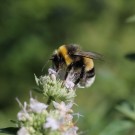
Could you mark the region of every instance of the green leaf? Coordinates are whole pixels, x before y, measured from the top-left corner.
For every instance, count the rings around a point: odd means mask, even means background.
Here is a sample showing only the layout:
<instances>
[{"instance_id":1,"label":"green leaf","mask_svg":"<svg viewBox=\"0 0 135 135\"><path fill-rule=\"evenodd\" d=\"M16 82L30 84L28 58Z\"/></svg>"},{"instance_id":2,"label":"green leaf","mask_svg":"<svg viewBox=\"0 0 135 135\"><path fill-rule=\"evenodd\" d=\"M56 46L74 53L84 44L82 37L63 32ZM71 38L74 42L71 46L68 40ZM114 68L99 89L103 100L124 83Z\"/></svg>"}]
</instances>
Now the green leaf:
<instances>
[{"instance_id":1,"label":"green leaf","mask_svg":"<svg viewBox=\"0 0 135 135\"><path fill-rule=\"evenodd\" d=\"M17 122L19 121L11 120L9 121L15 124L19 123Z\"/></svg>"},{"instance_id":2,"label":"green leaf","mask_svg":"<svg viewBox=\"0 0 135 135\"><path fill-rule=\"evenodd\" d=\"M134 127L134 124L132 122L124 120L116 120L118 121L114 121L109 124L100 134L101 135L123 135L124 133L125 132L129 130Z\"/></svg>"},{"instance_id":3,"label":"green leaf","mask_svg":"<svg viewBox=\"0 0 135 135\"><path fill-rule=\"evenodd\" d=\"M35 80L37 85L39 86L39 80L35 74L34 73Z\"/></svg>"},{"instance_id":4,"label":"green leaf","mask_svg":"<svg viewBox=\"0 0 135 135\"><path fill-rule=\"evenodd\" d=\"M19 128L15 127L8 127L6 128L2 128L0 129L0 133L4 133L12 135L16 135Z\"/></svg>"},{"instance_id":5,"label":"green leaf","mask_svg":"<svg viewBox=\"0 0 135 135\"><path fill-rule=\"evenodd\" d=\"M130 105L126 103L124 103L121 105L116 106L116 109L120 112L122 113L127 117L135 121L135 109L130 107Z\"/></svg>"},{"instance_id":6,"label":"green leaf","mask_svg":"<svg viewBox=\"0 0 135 135\"><path fill-rule=\"evenodd\" d=\"M35 87L31 89L34 90L34 91L39 93L43 93L43 90L38 87Z\"/></svg>"}]
</instances>

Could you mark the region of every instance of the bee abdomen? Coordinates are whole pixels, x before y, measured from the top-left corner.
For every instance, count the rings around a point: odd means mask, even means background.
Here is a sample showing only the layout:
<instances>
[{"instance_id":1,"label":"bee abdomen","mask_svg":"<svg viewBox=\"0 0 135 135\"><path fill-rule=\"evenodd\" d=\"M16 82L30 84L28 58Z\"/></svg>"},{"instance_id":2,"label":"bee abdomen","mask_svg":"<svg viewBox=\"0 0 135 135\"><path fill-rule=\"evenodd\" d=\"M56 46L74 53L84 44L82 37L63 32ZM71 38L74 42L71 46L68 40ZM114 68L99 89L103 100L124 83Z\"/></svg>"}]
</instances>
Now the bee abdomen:
<instances>
[{"instance_id":1,"label":"bee abdomen","mask_svg":"<svg viewBox=\"0 0 135 135\"><path fill-rule=\"evenodd\" d=\"M95 76L95 68L93 67L92 69L86 72L87 76L87 78L91 78Z\"/></svg>"}]
</instances>

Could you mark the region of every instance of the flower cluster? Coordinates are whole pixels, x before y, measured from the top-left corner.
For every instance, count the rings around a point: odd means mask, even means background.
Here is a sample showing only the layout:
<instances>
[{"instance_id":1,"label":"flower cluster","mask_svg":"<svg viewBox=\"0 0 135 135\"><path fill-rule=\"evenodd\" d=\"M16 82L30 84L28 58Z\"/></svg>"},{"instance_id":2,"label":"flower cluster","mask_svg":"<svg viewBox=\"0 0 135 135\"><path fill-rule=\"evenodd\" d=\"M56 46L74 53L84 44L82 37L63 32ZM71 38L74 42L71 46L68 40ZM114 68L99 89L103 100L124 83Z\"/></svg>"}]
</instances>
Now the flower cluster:
<instances>
[{"instance_id":1,"label":"flower cluster","mask_svg":"<svg viewBox=\"0 0 135 135\"><path fill-rule=\"evenodd\" d=\"M75 92L75 90L73 90L73 85L74 87L73 83L69 82L71 81L66 81L65 85L64 83L63 85L63 81L58 78L56 78L57 76L55 71L51 69L49 69L49 74L48 76L44 75L46 76L42 76L39 78L38 79L35 75L35 79L37 84L44 96L48 97L52 97L56 99L60 99L62 101L69 101L73 100L76 95Z\"/></svg>"},{"instance_id":2,"label":"flower cluster","mask_svg":"<svg viewBox=\"0 0 135 135\"><path fill-rule=\"evenodd\" d=\"M30 99L30 103L24 102L23 106L17 98L17 100L21 108L21 111L17 113L18 125L19 129L17 133L17 135L77 135L77 132L78 128L73 121L73 118L74 114L72 109L74 97L76 96L75 94L75 90L73 89L74 85L69 80L63 83L63 81L58 78L57 74L53 69L49 69L49 75L42 76L39 78L35 77L36 82L38 87L44 96L51 100L46 104L42 103L35 99L31 97ZM53 107L51 110L49 106L51 101L52 101L54 109ZM57 99L62 101L60 103L56 102Z\"/></svg>"},{"instance_id":3,"label":"flower cluster","mask_svg":"<svg viewBox=\"0 0 135 135\"><path fill-rule=\"evenodd\" d=\"M22 105L21 103L17 98L17 100L21 109L18 113L17 116L17 121L16 123L17 127L6 128L0 129L0 132L12 134L16 135L77 135L78 127L76 126L76 122L74 122L73 117L75 114L72 109L71 109L74 103L74 97L76 96L74 86L74 84L71 79L67 79L66 81L60 80L59 76L53 69L49 69L49 75L42 76L38 78L37 78L35 74L35 80L38 87L36 89L41 92L44 97L48 98L47 104L39 102L38 100L31 97L29 103L25 102ZM52 102L54 108L50 108L53 106L50 106Z\"/></svg>"},{"instance_id":4,"label":"flower cluster","mask_svg":"<svg viewBox=\"0 0 135 135\"><path fill-rule=\"evenodd\" d=\"M57 135L77 135L77 132L78 128L73 121L73 110L70 108L74 105L73 104L72 102L66 104L65 102L58 103L54 101L53 102L54 109L46 110L48 109L48 105L47 105L36 100L37 99L30 98L30 102L28 105L25 101L23 106L18 99L18 101L21 108L21 111L17 114L19 130L17 133L17 135Z\"/></svg>"}]
</instances>

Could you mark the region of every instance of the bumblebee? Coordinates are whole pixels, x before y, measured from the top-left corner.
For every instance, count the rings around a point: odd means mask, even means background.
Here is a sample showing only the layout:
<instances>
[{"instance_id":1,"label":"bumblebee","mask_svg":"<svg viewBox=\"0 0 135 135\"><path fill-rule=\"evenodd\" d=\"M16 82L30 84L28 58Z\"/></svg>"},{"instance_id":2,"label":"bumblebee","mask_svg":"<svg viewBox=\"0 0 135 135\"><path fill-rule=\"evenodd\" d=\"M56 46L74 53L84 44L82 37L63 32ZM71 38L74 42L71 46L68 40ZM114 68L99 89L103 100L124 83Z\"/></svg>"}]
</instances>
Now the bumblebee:
<instances>
[{"instance_id":1,"label":"bumblebee","mask_svg":"<svg viewBox=\"0 0 135 135\"><path fill-rule=\"evenodd\" d=\"M60 46L57 50L54 51L54 53L51 58L53 65L53 67L57 73L60 73L64 68L64 75L63 79L66 81L67 79L72 80L75 85L82 88L91 86L95 79L95 71L93 59L101 59L102 57L100 54L92 52L86 52L81 50L77 45L72 44L70 45L64 45Z\"/></svg>"}]
</instances>

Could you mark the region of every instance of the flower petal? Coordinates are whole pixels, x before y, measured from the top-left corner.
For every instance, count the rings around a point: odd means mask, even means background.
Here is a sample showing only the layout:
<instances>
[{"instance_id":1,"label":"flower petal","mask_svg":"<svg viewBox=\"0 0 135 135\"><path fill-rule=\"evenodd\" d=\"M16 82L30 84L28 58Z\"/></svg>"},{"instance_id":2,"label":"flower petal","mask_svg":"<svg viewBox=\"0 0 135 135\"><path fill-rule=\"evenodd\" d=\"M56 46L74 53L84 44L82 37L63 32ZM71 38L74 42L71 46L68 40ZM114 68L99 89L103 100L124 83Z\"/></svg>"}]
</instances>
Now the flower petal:
<instances>
[{"instance_id":1,"label":"flower petal","mask_svg":"<svg viewBox=\"0 0 135 135\"><path fill-rule=\"evenodd\" d=\"M17 133L17 135L30 135L26 128L24 127L22 127Z\"/></svg>"},{"instance_id":2,"label":"flower petal","mask_svg":"<svg viewBox=\"0 0 135 135\"><path fill-rule=\"evenodd\" d=\"M44 128L51 128L53 130L57 130L59 128L59 124L58 121L51 117L48 117L46 120L48 121L44 124Z\"/></svg>"},{"instance_id":3,"label":"flower petal","mask_svg":"<svg viewBox=\"0 0 135 135\"><path fill-rule=\"evenodd\" d=\"M37 99L30 98L30 107L33 112L40 113L41 113L44 109L45 111L48 106L47 105L36 100Z\"/></svg>"}]
</instances>

